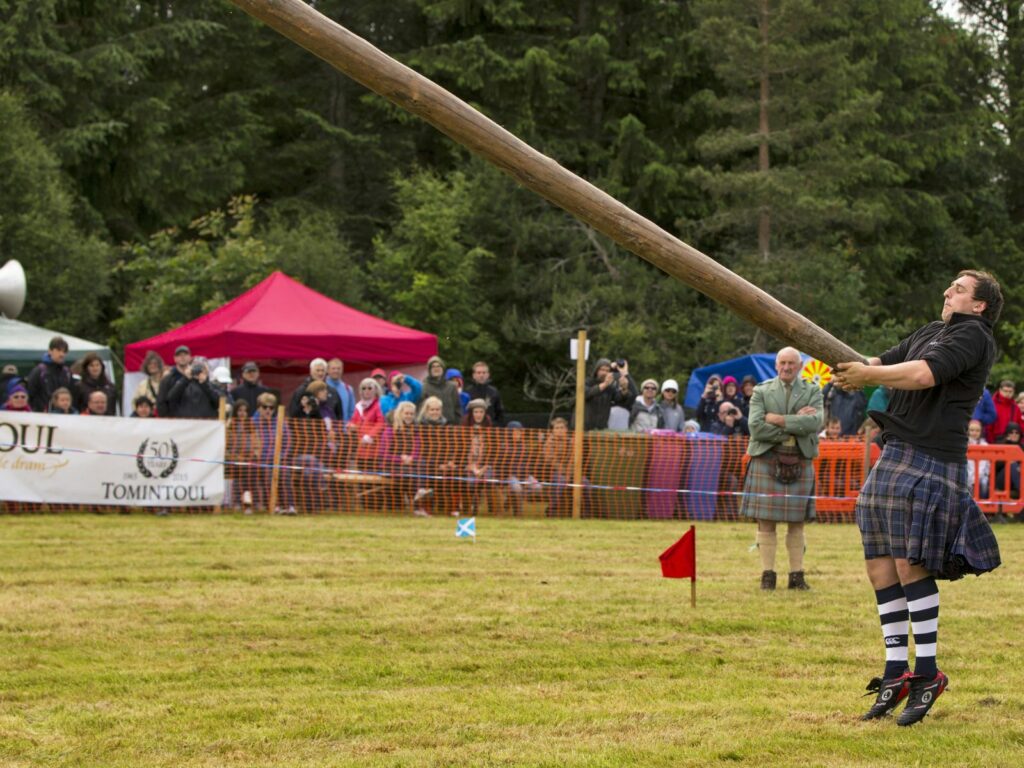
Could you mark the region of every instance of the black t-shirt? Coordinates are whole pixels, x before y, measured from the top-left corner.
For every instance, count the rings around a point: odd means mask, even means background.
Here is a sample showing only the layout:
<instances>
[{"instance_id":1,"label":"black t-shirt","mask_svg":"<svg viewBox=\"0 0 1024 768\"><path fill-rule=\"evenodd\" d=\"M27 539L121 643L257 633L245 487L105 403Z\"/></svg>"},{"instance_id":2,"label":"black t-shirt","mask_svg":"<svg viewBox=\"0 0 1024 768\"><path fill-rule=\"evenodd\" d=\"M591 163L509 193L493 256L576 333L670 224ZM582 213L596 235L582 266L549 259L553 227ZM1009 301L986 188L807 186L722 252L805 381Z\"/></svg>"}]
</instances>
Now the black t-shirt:
<instances>
[{"instance_id":1,"label":"black t-shirt","mask_svg":"<svg viewBox=\"0 0 1024 768\"><path fill-rule=\"evenodd\" d=\"M883 366L916 360L926 360L936 382L935 387L919 390L893 390L886 412L871 411L870 415L881 426L883 440L893 437L903 440L941 461L966 461L967 426L985 385L995 357L995 344L990 323L979 316L955 313L947 324L941 321L933 322L923 327L880 356Z\"/></svg>"}]
</instances>

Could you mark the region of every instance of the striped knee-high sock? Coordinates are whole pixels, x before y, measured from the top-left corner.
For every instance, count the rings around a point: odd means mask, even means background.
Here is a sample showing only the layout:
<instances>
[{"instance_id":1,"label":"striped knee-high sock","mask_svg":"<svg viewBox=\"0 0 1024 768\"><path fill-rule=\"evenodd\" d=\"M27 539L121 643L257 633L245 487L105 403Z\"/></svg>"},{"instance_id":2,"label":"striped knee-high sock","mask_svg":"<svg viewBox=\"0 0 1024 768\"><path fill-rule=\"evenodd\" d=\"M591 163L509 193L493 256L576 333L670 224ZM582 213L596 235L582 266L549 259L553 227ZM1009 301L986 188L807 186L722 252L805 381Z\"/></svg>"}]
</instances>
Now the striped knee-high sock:
<instances>
[{"instance_id":1,"label":"striped knee-high sock","mask_svg":"<svg viewBox=\"0 0 1024 768\"><path fill-rule=\"evenodd\" d=\"M901 675L908 669L908 638L909 620L908 603L901 584L899 582L875 592L885 648L885 669L882 678L891 679Z\"/></svg>"},{"instance_id":2,"label":"striped knee-high sock","mask_svg":"<svg viewBox=\"0 0 1024 768\"><path fill-rule=\"evenodd\" d=\"M919 581L904 585L903 589L907 599L911 625L914 637L915 649L915 665L914 674L933 679L937 673L936 654L939 607L939 591L934 578L928 577Z\"/></svg>"}]
</instances>

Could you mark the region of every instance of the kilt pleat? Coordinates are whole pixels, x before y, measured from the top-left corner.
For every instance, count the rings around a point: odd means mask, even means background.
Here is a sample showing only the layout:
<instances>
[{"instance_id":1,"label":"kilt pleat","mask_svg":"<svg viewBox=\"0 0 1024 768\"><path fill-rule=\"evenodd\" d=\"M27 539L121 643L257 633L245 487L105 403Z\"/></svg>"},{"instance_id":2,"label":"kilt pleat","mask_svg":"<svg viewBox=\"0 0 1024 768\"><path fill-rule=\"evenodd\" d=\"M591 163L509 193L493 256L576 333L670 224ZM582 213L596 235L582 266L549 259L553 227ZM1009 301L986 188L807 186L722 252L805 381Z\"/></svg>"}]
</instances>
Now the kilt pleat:
<instances>
[{"instance_id":1,"label":"kilt pleat","mask_svg":"<svg viewBox=\"0 0 1024 768\"><path fill-rule=\"evenodd\" d=\"M774 477L774 460L768 455L752 457L748 463L740 513L749 518L789 522L799 522L815 519L815 477L812 461L802 460L802 474L798 480L790 484L779 483Z\"/></svg>"},{"instance_id":2,"label":"kilt pleat","mask_svg":"<svg viewBox=\"0 0 1024 768\"><path fill-rule=\"evenodd\" d=\"M970 494L966 480L966 463L939 461L903 441L890 438L860 493L856 505L856 518L867 559L886 556L907 560L928 570L935 578L955 580L969 573L977 575L995 569L1001 562L998 545L990 525Z\"/></svg>"}]
</instances>

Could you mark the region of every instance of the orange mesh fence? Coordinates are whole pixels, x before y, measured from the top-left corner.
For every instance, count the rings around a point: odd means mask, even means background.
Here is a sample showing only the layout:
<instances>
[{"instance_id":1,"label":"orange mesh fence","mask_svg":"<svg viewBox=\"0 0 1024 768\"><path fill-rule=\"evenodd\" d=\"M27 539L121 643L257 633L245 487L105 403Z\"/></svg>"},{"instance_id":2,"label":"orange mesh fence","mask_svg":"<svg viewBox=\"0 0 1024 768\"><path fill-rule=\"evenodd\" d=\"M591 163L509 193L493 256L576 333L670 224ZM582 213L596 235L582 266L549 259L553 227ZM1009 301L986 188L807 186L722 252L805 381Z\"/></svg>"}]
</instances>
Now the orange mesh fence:
<instances>
[{"instance_id":1,"label":"orange mesh fence","mask_svg":"<svg viewBox=\"0 0 1024 768\"><path fill-rule=\"evenodd\" d=\"M497 515L568 517L573 514L574 469L573 434L565 429L543 430L420 425L357 431L321 419L288 419L281 421L279 454L276 420L244 420L227 422L225 452L225 509L263 512ZM747 439L661 433L589 432L584 436L580 516L585 518L739 520L746 467ZM867 466L876 462L880 450L859 440L822 440L815 464L815 503L820 521L850 521ZM1018 514L1024 507L1019 487L1024 451L1012 445L969 446L969 478L975 499L987 514ZM65 510L120 511L124 509L4 501L0 506L6 512L61 511ZM211 511L211 507L194 507L191 512Z\"/></svg>"}]
</instances>

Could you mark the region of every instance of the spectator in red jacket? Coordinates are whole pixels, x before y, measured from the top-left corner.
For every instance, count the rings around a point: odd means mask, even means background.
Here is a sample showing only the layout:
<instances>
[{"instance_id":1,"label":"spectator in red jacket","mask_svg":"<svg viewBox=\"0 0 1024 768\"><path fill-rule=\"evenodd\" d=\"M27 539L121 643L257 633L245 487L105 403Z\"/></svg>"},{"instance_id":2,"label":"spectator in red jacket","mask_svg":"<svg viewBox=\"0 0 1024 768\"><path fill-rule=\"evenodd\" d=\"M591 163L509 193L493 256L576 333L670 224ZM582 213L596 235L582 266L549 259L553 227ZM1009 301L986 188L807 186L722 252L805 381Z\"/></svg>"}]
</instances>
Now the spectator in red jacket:
<instances>
[{"instance_id":1,"label":"spectator in red jacket","mask_svg":"<svg viewBox=\"0 0 1024 768\"><path fill-rule=\"evenodd\" d=\"M995 421L986 426L986 438L989 443L994 443L1006 433L1007 424L1014 423L1020 427L1024 428L1024 418L1014 398L1015 384L1012 380L1004 380L999 383L999 389L994 393L993 398L996 414Z\"/></svg>"},{"instance_id":2,"label":"spectator in red jacket","mask_svg":"<svg viewBox=\"0 0 1024 768\"><path fill-rule=\"evenodd\" d=\"M380 447L379 440L386 423L379 404L381 392L380 385L373 377L362 379L359 388L358 397L352 417L345 427L358 435L358 446L356 452L357 461L363 471L372 471L376 466Z\"/></svg>"}]
</instances>

